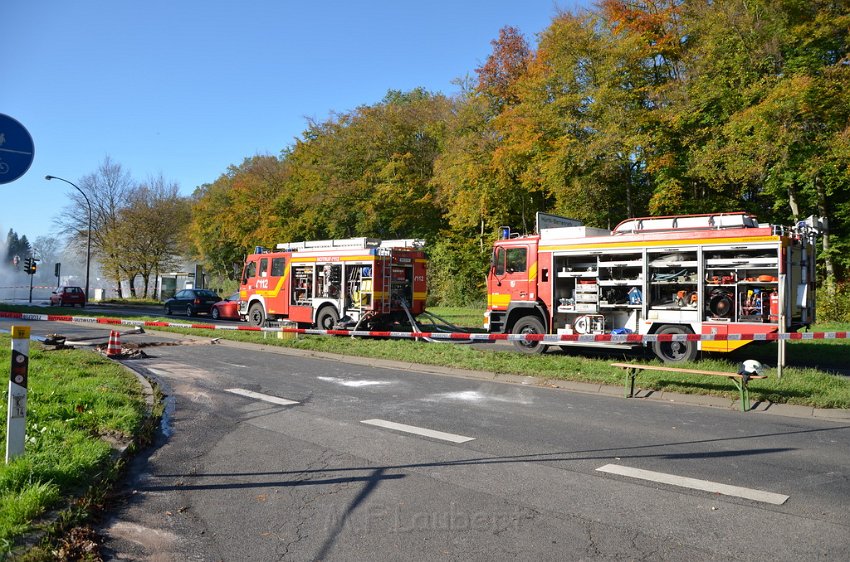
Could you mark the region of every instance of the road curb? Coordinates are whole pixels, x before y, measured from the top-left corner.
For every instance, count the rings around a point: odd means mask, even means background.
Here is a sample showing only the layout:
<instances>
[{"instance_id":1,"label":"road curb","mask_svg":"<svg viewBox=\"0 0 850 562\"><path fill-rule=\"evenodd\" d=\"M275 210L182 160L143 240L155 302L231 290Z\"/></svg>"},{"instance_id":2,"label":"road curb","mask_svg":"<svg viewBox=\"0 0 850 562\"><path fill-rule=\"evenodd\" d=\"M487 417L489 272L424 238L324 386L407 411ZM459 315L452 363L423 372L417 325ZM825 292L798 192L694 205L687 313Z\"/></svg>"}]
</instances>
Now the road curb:
<instances>
[{"instance_id":1,"label":"road curb","mask_svg":"<svg viewBox=\"0 0 850 562\"><path fill-rule=\"evenodd\" d=\"M285 355L307 357L367 366L380 367L448 376L498 382L556 388L563 390L608 396L623 396L623 386L600 383L590 383L549 378L497 373L398 361L386 359L362 357L276 346L160 331L150 327L160 336L168 339L207 342L215 340L221 345ZM850 422L850 409L820 409L807 406L766 402L757 402L749 413L777 415L795 418L804 418L843 422ZM740 410L740 403L736 400L709 395L689 394L641 389L636 394L635 399L641 399L733 410Z\"/></svg>"},{"instance_id":2,"label":"road curb","mask_svg":"<svg viewBox=\"0 0 850 562\"><path fill-rule=\"evenodd\" d=\"M391 360L349 356L331 353L227 340L219 340L221 345L288 355L314 358L372 367L395 369L462 378L484 380L501 383L545 387L588 394L624 397L624 386L511 374L480 371ZM637 388L634 399L740 411L740 402L736 399L710 395L688 394ZM766 402L755 402L750 412L756 414L765 414L843 422L850 421L850 409L820 409L807 406ZM192 336L199 340L211 340L204 337Z\"/></svg>"}]
</instances>

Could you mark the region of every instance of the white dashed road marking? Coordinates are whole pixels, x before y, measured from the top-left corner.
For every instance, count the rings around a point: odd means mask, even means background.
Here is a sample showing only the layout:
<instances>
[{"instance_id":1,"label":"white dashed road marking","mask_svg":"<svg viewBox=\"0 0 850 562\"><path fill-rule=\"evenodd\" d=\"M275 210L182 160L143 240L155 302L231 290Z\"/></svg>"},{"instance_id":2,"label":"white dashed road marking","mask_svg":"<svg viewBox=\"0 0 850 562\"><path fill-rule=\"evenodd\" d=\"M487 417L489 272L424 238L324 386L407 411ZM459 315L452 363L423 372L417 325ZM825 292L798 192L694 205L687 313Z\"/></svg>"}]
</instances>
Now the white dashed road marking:
<instances>
[{"instance_id":1,"label":"white dashed road marking","mask_svg":"<svg viewBox=\"0 0 850 562\"><path fill-rule=\"evenodd\" d=\"M323 381L335 383L347 387L356 387L377 386L393 384L389 381L364 380L350 379L345 379L334 377L318 376L317 379Z\"/></svg>"},{"instance_id":2,"label":"white dashed road marking","mask_svg":"<svg viewBox=\"0 0 850 562\"><path fill-rule=\"evenodd\" d=\"M424 436L451 442L456 443L462 443L473 440L474 438L424 428L403 424L377 419L371 419L367 420L362 420L361 423Z\"/></svg>"},{"instance_id":3,"label":"white dashed road marking","mask_svg":"<svg viewBox=\"0 0 850 562\"><path fill-rule=\"evenodd\" d=\"M682 487L693 489L777 505L782 505L790 496L708 481L634 468L613 464L608 464L596 469L597 471Z\"/></svg>"},{"instance_id":4,"label":"white dashed road marking","mask_svg":"<svg viewBox=\"0 0 850 562\"><path fill-rule=\"evenodd\" d=\"M264 394L259 393L244 389L234 388L229 389L225 389L225 391L235 394L268 402L280 405L291 405L298 404L299 402Z\"/></svg>"}]
</instances>

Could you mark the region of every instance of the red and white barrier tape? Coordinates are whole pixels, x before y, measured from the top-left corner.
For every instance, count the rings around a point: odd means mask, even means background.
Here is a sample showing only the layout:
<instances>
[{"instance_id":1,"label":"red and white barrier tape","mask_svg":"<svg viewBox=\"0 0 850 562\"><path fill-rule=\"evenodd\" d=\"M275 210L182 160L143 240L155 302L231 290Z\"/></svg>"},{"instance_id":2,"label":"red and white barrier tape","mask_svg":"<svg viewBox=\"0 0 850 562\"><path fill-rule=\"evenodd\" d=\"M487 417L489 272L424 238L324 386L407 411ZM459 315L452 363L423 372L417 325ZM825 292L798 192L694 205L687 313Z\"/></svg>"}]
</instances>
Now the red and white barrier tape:
<instances>
[{"instance_id":1,"label":"red and white barrier tape","mask_svg":"<svg viewBox=\"0 0 850 562\"><path fill-rule=\"evenodd\" d=\"M60 315L49 315L0 311L0 318L8 318L38 321L56 321L153 327L172 327L194 329L245 331L280 332L301 334L414 339L425 338L450 341L476 341L480 342L503 341L519 341L557 343L561 342L642 344L654 342L709 341L760 341L846 339L850 336L850 332L820 332L713 334L600 334L596 335L495 334L450 332L359 331L261 327L242 325L226 325L130 320L114 318L84 317Z\"/></svg>"}]
</instances>

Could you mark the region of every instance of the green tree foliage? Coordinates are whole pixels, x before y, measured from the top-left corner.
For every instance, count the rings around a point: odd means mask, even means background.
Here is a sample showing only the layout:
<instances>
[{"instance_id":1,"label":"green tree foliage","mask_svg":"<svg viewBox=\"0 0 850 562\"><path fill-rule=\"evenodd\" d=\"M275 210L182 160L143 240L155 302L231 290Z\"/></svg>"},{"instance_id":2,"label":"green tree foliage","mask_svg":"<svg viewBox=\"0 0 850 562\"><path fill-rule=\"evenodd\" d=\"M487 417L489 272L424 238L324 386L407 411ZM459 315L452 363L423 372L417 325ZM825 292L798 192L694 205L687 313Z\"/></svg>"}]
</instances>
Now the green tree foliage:
<instances>
[{"instance_id":1,"label":"green tree foliage","mask_svg":"<svg viewBox=\"0 0 850 562\"><path fill-rule=\"evenodd\" d=\"M13 267L14 258L17 256L21 262L32 254L32 250L31 246L25 235L20 236L11 228L7 234L6 243L6 255L4 258L4 264L9 268Z\"/></svg>"},{"instance_id":2,"label":"green tree foliage","mask_svg":"<svg viewBox=\"0 0 850 562\"><path fill-rule=\"evenodd\" d=\"M206 184L196 189L192 199L191 218L188 235L196 254L206 265L209 270L222 277L235 279L246 254L258 245L272 245L280 229L280 224L289 217L297 215L302 209L295 205L291 207L283 206L281 213L277 212L277 201L284 189L286 166L280 159L272 156L255 156L244 160L240 166L231 166L228 171L211 184Z\"/></svg>"},{"instance_id":3,"label":"green tree foliage","mask_svg":"<svg viewBox=\"0 0 850 562\"><path fill-rule=\"evenodd\" d=\"M691 106L692 114L713 125L703 144L691 152L692 175L713 187L717 197L740 203L763 218L778 222L796 221L813 213L825 218L829 227L822 236L826 274L833 278L838 270L846 273L849 226L847 221L850 187L847 144L850 121L850 69L848 57L850 18L847 2L781 0L710 2L693 2L688 18L697 38L689 48L688 59L698 78L689 87L690 99L697 100L701 107Z\"/></svg>"},{"instance_id":4,"label":"green tree foliage","mask_svg":"<svg viewBox=\"0 0 850 562\"><path fill-rule=\"evenodd\" d=\"M311 122L301 138L279 158L260 156L248 159L211 184L198 188L194 197L190 235L198 253L210 267L221 273L233 271L233 266L257 245L269 247L282 242L314 239L371 236L389 239L395 238L432 237L444 223L431 180L452 106L449 99L418 90L404 93L391 90L380 104L358 108L351 113L334 115L324 122Z\"/></svg>"},{"instance_id":5,"label":"green tree foliage","mask_svg":"<svg viewBox=\"0 0 850 562\"><path fill-rule=\"evenodd\" d=\"M143 285L142 297L154 296L155 286L150 285L162 273L172 271L179 266L185 250L185 229L190 217L189 202L178 194L178 186L159 176L139 185L128 197L127 205L120 210L118 228L123 261L120 267L130 282L131 293L136 295L135 280L137 276L141 277Z\"/></svg>"},{"instance_id":6,"label":"green tree foliage","mask_svg":"<svg viewBox=\"0 0 850 562\"><path fill-rule=\"evenodd\" d=\"M845 280L850 263L850 11L845 0L602 0L596 8L578 13L559 12L532 47L518 29L505 26L491 43L492 52L453 99L419 89L408 92L391 91L381 102L309 123L306 132L278 158L253 157L195 193L191 239L208 264L226 272L256 245L271 245L280 241L355 236L428 239L432 249L431 292L450 305L479 299L492 241L502 224L529 233L535 211L554 212L607 228L630 216L747 210L763 220L788 224L814 214L827 218L829 229L822 238L823 275Z\"/></svg>"},{"instance_id":7,"label":"green tree foliage","mask_svg":"<svg viewBox=\"0 0 850 562\"><path fill-rule=\"evenodd\" d=\"M434 162L439 153L451 105L447 98L418 89L405 93L391 90L382 102L373 106L361 107L350 113L336 115L321 123L311 123L304 135L284 157L292 175L277 205L282 208L297 200L303 212L284 221L291 238L373 236L384 238L423 237L432 235L443 223L431 184Z\"/></svg>"}]
</instances>

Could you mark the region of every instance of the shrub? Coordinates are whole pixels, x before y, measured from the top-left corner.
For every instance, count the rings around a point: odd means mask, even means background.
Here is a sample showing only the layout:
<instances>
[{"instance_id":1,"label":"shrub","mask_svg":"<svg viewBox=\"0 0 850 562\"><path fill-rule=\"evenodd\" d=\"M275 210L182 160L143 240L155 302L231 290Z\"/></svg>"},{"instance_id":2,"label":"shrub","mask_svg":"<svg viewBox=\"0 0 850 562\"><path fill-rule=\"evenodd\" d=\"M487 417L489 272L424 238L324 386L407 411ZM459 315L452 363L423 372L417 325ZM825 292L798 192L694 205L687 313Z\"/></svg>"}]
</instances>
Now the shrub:
<instances>
[{"instance_id":1,"label":"shrub","mask_svg":"<svg viewBox=\"0 0 850 562\"><path fill-rule=\"evenodd\" d=\"M816 312L817 322L850 322L850 283L836 283L832 281L826 281L818 292L817 299Z\"/></svg>"},{"instance_id":2,"label":"shrub","mask_svg":"<svg viewBox=\"0 0 850 562\"><path fill-rule=\"evenodd\" d=\"M490 252L489 246L485 246L483 251L476 240L446 235L429 248L429 265L428 269L429 281L429 305L458 306L480 305L484 300L484 290L486 279L486 270Z\"/></svg>"}]
</instances>

